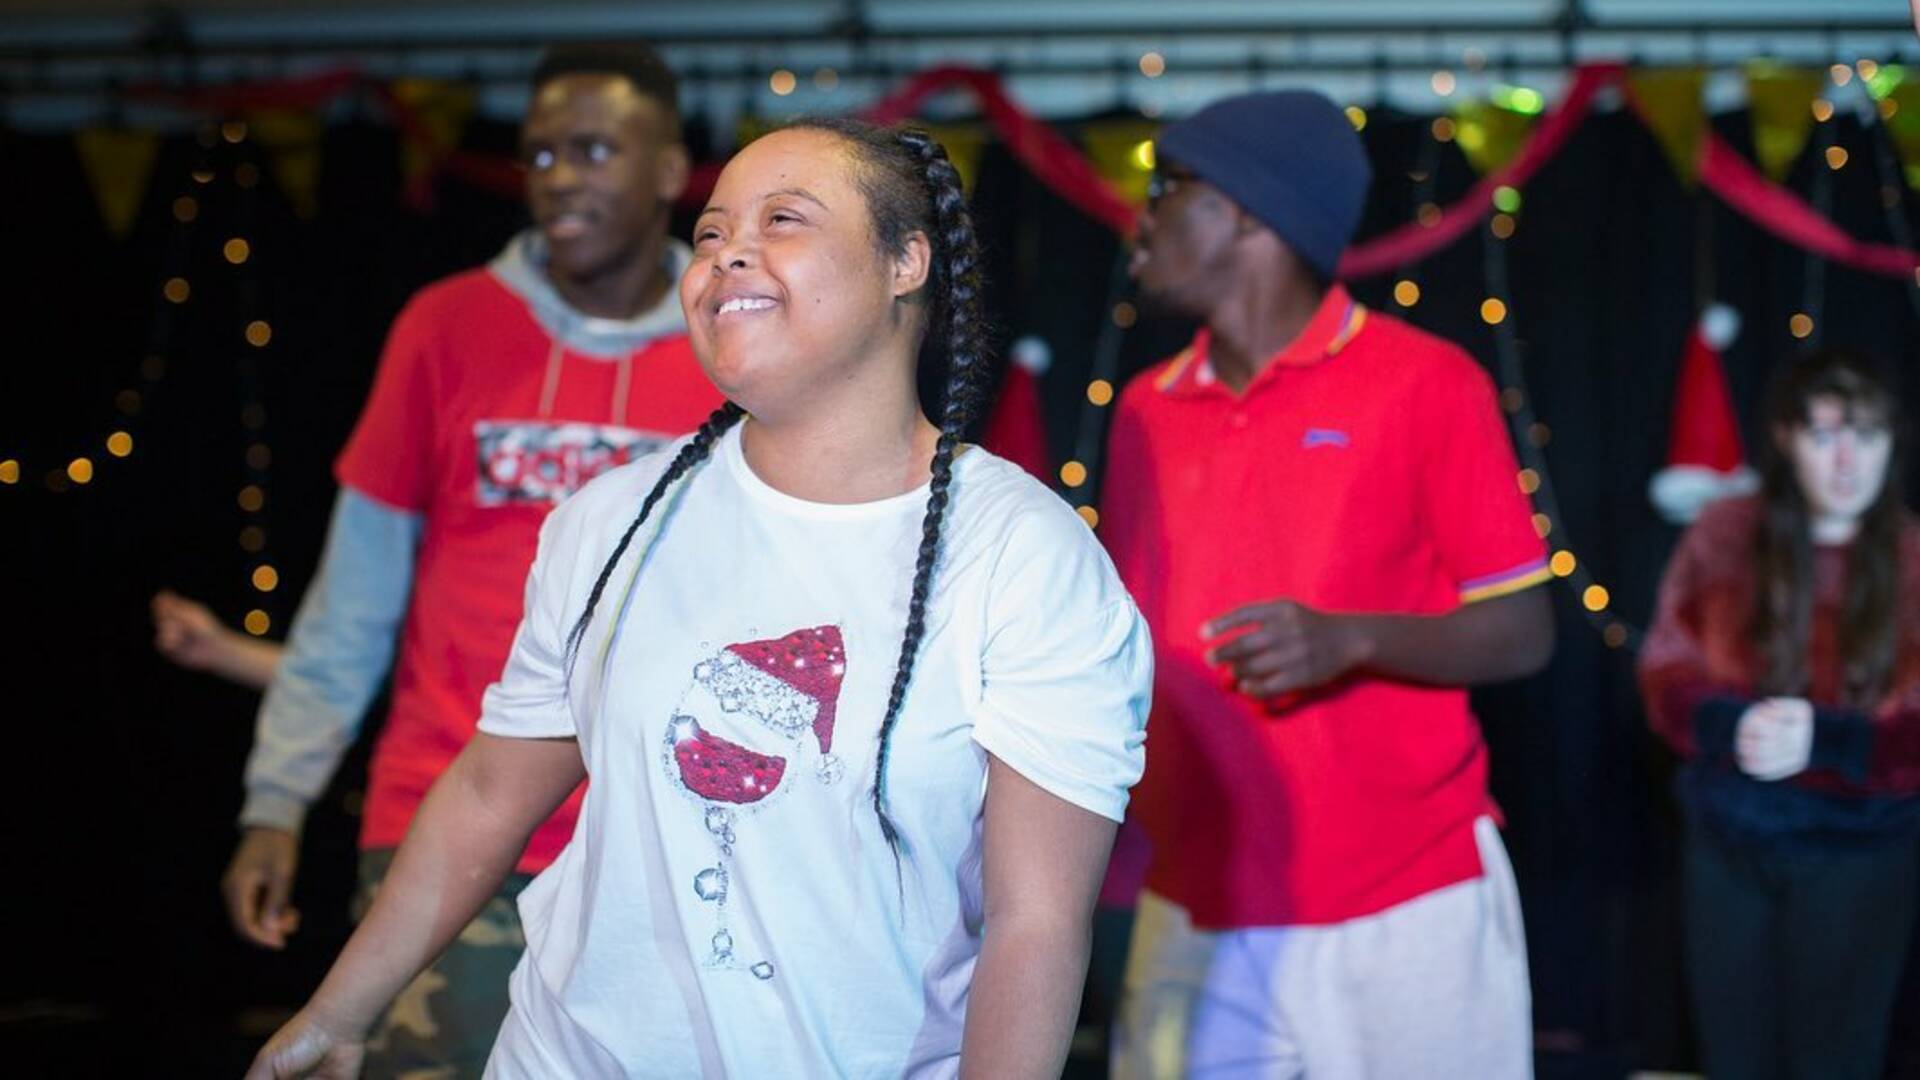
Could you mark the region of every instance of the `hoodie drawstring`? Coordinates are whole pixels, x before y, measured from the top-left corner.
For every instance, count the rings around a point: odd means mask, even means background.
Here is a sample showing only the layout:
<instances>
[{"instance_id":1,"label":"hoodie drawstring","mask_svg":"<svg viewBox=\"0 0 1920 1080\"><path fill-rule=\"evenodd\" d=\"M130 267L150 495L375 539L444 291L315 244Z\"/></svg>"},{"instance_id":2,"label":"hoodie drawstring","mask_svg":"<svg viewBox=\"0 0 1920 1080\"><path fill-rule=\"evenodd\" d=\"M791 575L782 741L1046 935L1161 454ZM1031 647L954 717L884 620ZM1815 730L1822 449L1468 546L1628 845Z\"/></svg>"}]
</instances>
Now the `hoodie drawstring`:
<instances>
[{"instance_id":1,"label":"hoodie drawstring","mask_svg":"<svg viewBox=\"0 0 1920 1080\"><path fill-rule=\"evenodd\" d=\"M610 410L611 422L614 427L626 427L626 409L629 395L632 361L632 353L620 357L612 404Z\"/></svg>"},{"instance_id":2,"label":"hoodie drawstring","mask_svg":"<svg viewBox=\"0 0 1920 1080\"><path fill-rule=\"evenodd\" d=\"M550 419L558 393L564 358L564 346L560 339L553 338L549 352L539 404L538 417L543 420ZM617 427L625 427L627 405L630 391L633 353L620 357L609 414L609 423Z\"/></svg>"},{"instance_id":3,"label":"hoodie drawstring","mask_svg":"<svg viewBox=\"0 0 1920 1080\"><path fill-rule=\"evenodd\" d=\"M558 392L563 356L563 346L559 338L553 338L551 343L540 400L538 415L539 419L545 420L550 418Z\"/></svg>"}]
</instances>

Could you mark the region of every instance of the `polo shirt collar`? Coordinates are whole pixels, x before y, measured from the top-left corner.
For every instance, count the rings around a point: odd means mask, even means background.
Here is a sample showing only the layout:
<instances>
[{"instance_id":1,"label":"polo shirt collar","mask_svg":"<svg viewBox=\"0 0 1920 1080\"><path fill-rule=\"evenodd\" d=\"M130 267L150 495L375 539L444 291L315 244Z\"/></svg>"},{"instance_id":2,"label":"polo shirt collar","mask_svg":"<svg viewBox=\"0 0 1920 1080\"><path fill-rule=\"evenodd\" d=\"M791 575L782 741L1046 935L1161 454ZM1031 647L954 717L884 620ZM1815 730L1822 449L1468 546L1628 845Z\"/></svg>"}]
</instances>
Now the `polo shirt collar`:
<instances>
[{"instance_id":1,"label":"polo shirt collar","mask_svg":"<svg viewBox=\"0 0 1920 1080\"><path fill-rule=\"evenodd\" d=\"M1357 334L1366 320L1366 307L1353 299L1343 285L1336 283L1326 292L1319 307L1300 334L1274 354L1249 383L1241 396L1251 393L1270 378L1276 369L1311 366L1338 354ZM1161 392L1177 396L1233 393L1215 375L1210 360L1210 332L1203 327L1157 382Z\"/></svg>"}]
</instances>

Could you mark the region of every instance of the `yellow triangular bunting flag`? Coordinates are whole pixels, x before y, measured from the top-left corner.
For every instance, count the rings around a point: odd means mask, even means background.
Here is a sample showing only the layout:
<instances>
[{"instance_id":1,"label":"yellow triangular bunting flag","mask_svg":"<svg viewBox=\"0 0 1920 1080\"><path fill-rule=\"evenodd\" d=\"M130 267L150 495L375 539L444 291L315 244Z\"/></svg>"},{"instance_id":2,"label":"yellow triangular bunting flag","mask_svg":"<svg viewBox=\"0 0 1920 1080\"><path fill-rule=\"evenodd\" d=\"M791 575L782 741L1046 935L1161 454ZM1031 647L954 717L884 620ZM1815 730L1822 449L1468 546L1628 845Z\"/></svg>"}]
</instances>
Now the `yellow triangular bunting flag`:
<instances>
[{"instance_id":1,"label":"yellow triangular bunting flag","mask_svg":"<svg viewBox=\"0 0 1920 1080\"><path fill-rule=\"evenodd\" d=\"M474 87L469 84L417 78L402 78L391 84L394 96L421 119L427 134L427 144L410 139L403 145L402 156L403 175L410 186L439 158L458 147L474 114L477 94Z\"/></svg>"},{"instance_id":2,"label":"yellow triangular bunting flag","mask_svg":"<svg viewBox=\"0 0 1920 1080\"><path fill-rule=\"evenodd\" d=\"M1127 200L1137 205L1144 204L1155 162L1153 142L1160 125L1150 120L1128 118L1090 122L1082 127L1082 141L1097 171Z\"/></svg>"},{"instance_id":3,"label":"yellow triangular bunting flag","mask_svg":"<svg viewBox=\"0 0 1920 1080\"><path fill-rule=\"evenodd\" d=\"M159 145L158 138L154 133L114 127L84 129L75 135L76 148L103 220L114 237L123 239L129 234L144 201Z\"/></svg>"},{"instance_id":4,"label":"yellow triangular bunting flag","mask_svg":"<svg viewBox=\"0 0 1920 1080\"><path fill-rule=\"evenodd\" d=\"M1822 93L1826 78L1825 71L1787 67L1771 62L1755 62L1747 68L1749 98L1756 158L1764 172L1777 183L1786 179L1804 148L1814 120L1812 101Z\"/></svg>"},{"instance_id":5,"label":"yellow triangular bunting flag","mask_svg":"<svg viewBox=\"0 0 1920 1080\"><path fill-rule=\"evenodd\" d=\"M1682 186L1691 191L1697 182L1699 149L1707 127L1707 117L1702 98L1705 76L1704 69L1660 69L1636 72L1629 77L1631 92L1639 105L1642 119L1660 145Z\"/></svg>"},{"instance_id":6,"label":"yellow triangular bunting flag","mask_svg":"<svg viewBox=\"0 0 1920 1080\"><path fill-rule=\"evenodd\" d=\"M312 219L317 211L317 188L321 163L322 119L313 112L291 109L271 109L252 112L247 119L254 138L264 150L282 192L297 215L304 219Z\"/></svg>"},{"instance_id":7,"label":"yellow triangular bunting flag","mask_svg":"<svg viewBox=\"0 0 1920 1080\"><path fill-rule=\"evenodd\" d=\"M1483 101L1464 101L1455 108L1455 140L1473 168L1483 175L1499 168L1513 159L1524 144L1537 119L1537 114L1516 111Z\"/></svg>"}]
</instances>

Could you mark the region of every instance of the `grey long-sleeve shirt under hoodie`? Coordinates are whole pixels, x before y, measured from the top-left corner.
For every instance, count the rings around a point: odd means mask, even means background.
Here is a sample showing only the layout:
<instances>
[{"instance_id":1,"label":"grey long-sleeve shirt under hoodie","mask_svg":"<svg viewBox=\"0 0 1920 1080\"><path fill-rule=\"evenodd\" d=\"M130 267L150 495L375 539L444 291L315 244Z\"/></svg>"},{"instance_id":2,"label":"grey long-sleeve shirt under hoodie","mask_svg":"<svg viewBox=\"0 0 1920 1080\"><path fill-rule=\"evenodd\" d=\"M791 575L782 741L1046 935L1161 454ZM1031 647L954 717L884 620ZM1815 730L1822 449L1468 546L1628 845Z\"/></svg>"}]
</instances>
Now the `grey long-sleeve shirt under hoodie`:
<instances>
[{"instance_id":1,"label":"grey long-sleeve shirt under hoodie","mask_svg":"<svg viewBox=\"0 0 1920 1080\"><path fill-rule=\"evenodd\" d=\"M394 508L348 487L342 489L333 510L319 568L297 612L282 657L264 697L245 774L246 796L238 822L299 832L308 807L323 792L357 734L364 715L390 669L413 587L416 557L424 526L421 514ZM539 234L529 230L516 236L488 266L489 273L522 300L547 334L587 357L625 356L656 337L685 331L676 291L670 288L656 307L628 321L588 317L566 305L546 278L544 248ZM684 244L671 243L663 272L676 281L692 257Z\"/></svg>"}]
</instances>

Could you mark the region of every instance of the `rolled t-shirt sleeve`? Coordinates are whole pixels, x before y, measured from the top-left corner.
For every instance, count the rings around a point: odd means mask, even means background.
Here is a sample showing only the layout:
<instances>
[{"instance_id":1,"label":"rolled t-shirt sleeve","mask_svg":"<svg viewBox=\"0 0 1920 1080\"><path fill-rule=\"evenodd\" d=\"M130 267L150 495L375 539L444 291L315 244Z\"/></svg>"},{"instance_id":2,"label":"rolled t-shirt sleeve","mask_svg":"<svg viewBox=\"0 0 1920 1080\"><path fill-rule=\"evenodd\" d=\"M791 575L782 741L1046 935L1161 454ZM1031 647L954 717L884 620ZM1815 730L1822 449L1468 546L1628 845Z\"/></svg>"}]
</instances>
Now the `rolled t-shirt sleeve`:
<instances>
[{"instance_id":1,"label":"rolled t-shirt sleeve","mask_svg":"<svg viewBox=\"0 0 1920 1080\"><path fill-rule=\"evenodd\" d=\"M554 513L542 524L537 555L527 577L523 615L500 679L485 691L478 729L503 737L531 738L571 737L577 735L568 691L564 620L568 574L554 564L576 553L569 550L561 512Z\"/></svg>"},{"instance_id":2,"label":"rolled t-shirt sleeve","mask_svg":"<svg viewBox=\"0 0 1920 1080\"><path fill-rule=\"evenodd\" d=\"M1525 589L1550 579L1545 544L1533 526L1532 509L1516 480L1519 468L1490 378L1463 353L1449 363L1437 366L1422 394L1424 404L1419 417L1425 428L1425 483L1422 488L1423 513L1443 567L1456 581L1461 603L1490 599Z\"/></svg>"},{"instance_id":3,"label":"rolled t-shirt sleeve","mask_svg":"<svg viewBox=\"0 0 1920 1080\"><path fill-rule=\"evenodd\" d=\"M1114 821L1123 819L1129 791L1143 771L1145 729L1152 682L1152 648L1145 622L1087 529L1063 506L1059 508L1069 524L1031 530L1003 554L999 564L1011 571L996 583L989 601L986 647L982 663L982 697L972 726L975 743L1054 796Z\"/></svg>"}]
</instances>

